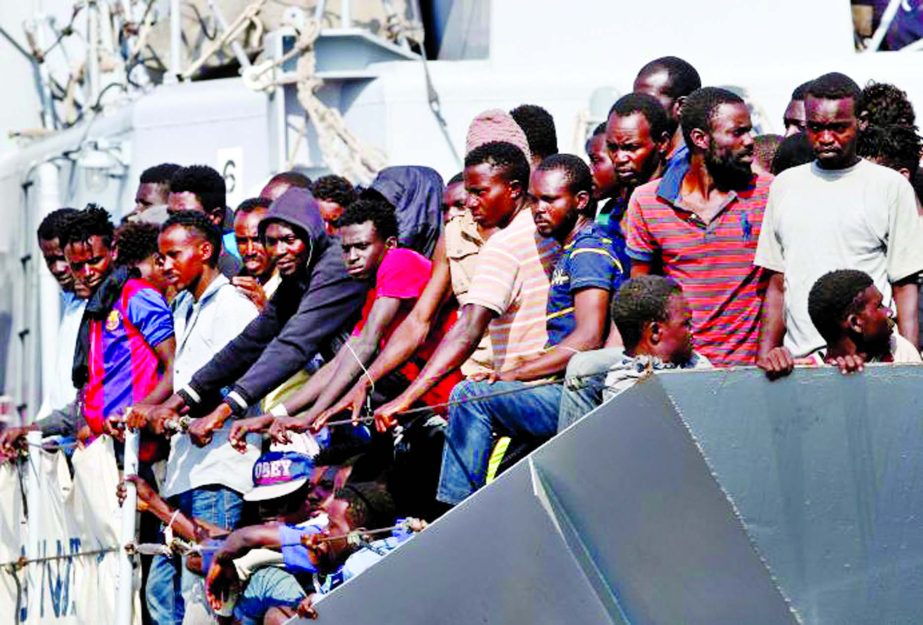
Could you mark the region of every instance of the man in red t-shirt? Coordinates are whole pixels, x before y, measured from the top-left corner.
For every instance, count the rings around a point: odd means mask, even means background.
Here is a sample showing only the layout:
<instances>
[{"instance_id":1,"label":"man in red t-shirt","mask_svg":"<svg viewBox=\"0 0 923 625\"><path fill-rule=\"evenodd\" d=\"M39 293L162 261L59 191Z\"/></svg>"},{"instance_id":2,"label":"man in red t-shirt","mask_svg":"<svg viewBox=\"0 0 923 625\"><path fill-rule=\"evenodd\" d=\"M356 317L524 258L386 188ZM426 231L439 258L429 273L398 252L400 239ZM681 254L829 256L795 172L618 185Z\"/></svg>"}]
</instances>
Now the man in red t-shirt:
<instances>
[{"instance_id":1,"label":"man in red t-shirt","mask_svg":"<svg viewBox=\"0 0 923 625\"><path fill-rule=\"evenodd\" d=\"M320 430L327 420L317 418L344 394L364 371L381 347L413 307L429 280L432 268L431 260L412 250L397 247L397 222L393 208L384 201L363 199L348 207L338 222L345 264L348 272L354 279L370 281L372 285L363 308L362 315L350 338L333 359L312 376L303 387L270 410L270 414L239 421L231 432L232 442L250 432L264 429L272 423L270 432L278 442L288 441L287 431ZM454 310L449 310L412 359L402 366L394 376L381 380L375 386L379 396L389 399L399 394L416 375L455 318ZM421 398L422 404L437 405L446 402L453 386L462 378L457 370ZM305 415L298 417L287 416L306 409Z\"/></svg>"}]
</instances>

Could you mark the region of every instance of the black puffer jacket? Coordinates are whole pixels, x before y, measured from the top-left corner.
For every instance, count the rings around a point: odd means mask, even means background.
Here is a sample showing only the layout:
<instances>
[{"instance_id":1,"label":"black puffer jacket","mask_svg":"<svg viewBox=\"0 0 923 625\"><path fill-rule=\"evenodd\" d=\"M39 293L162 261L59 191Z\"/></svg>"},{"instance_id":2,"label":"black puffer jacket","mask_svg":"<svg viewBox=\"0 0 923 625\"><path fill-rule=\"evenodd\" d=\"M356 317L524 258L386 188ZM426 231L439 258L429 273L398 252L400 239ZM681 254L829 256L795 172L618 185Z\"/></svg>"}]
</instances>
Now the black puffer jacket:
<instances>
[{"instance_id":1,"label":"black puffer jacket","mask_svg":"<svg viewBox=\"0 0 923 625\"><path fill-rule=\"evenodd\" d=\"M306 274L284 279L262 313L194 375L189 385L180 391L190 405L206 404L222 388L233 386L225 401L238 415L304 367L318 353L328 358L334 354L344 336L350 332L359 318L369 285L351 278L345 270L339 240L326 236L323 222L313 196L306 189L292 188L274 201L260 227L261 235L269 223L280 220L306 233L311 252Z\"/></svg>"}]
</instances>

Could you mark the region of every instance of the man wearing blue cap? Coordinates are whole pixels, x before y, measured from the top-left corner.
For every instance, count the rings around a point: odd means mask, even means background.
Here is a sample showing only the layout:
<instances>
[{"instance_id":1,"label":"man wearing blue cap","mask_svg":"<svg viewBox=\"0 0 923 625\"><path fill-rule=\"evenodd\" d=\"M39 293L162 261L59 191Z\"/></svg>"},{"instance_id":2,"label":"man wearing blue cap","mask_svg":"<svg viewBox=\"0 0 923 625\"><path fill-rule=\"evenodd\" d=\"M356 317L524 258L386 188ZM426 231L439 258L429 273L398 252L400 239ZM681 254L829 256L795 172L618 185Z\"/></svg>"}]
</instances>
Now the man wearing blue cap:
<instances>
[{"instance_id":1,"label":"man wearing blue cap","mask_svg":"<svg viewBox=\"0 0 923 625\"><path fill-rule=\"evenodd\" d=\"M139 500L147 504L147 510L159 518L180 538L204 544L201 569L210 573L208 583L226 589L246 585L239 607L249 613L263 613L273 605L297 605L306 595L297 579L282 570L293 566L286 557L287 547L301 545L301 536L322 531L327 525L327 518L319 507L328 505L336 480L328 485L320 483L325 471L317 470L310 456L292 451L272 451L259 456L252 469L254 488L245 495L244 500L258 503L258 515L262 524L247 527L228 536L228 530L197 518L192 518L174 509L142 479L135 476L125 478L137 485ZM212 566L219 553L233 552L235 556L221 561L225 566ZM304 558L296 555L295 570L304 570ZM210 602L222 612L221 607L234 608L230 602ZM120 486L119 498L124 498L124 489ZM222 548L213 556L215 545Z\"/></svg>"},{"instance_id":2,"label":"man wearing blue cap","mask_svg":"<svg viewBox=\"0 0 923 625\"><path fill-rule=\"evenodd\" d=\"M264 524L240 528L229 535L209 563L206 582L209 604L219 613L229 613L233 601L235 615L243 624L269 622L274 618L284 620L294 614L297 606L309 597L303 586L311 585L313 592L323 594L371 566L385 553L400 544L407 536L390 537L373 543L375 550L359 548L345 537L358 529L394 524L394 504L385 490L377 484L351 484L339 490L327 506L326 515L311 517L311 506L298 504L307 499L304 489L315 467L306 456L291 452L270 452L260 457L253 469L254 488L244 499L259 503ZM272 550L281 552L281 559L268 562L253 572L243 590L235 597L233 588L240 586L238 573L240 560L253 554L255 550Z\"/></svg>"}]
</instances>

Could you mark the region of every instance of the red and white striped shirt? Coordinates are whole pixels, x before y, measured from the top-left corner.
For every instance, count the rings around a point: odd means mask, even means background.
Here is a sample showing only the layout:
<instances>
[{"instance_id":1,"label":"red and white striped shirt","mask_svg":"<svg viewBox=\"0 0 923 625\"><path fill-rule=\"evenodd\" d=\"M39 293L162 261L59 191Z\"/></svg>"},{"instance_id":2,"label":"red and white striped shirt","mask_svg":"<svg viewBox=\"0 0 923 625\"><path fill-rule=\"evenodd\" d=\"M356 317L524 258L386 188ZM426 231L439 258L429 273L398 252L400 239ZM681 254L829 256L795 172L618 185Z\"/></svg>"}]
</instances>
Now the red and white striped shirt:
<instances>
[{"instance_id":1,"label":"red and white striped shirt","mask_svg":"<svg viewBox=\"0 0 923 625\"><path fill-rule=\"evenodd\" d=\"M664 274L674 280L681 286L692 311L695 348L717 366L754 365L757 356L761 307L768 277L765 272L753 264L772 177L754 177L749 187L731 194L718 214L708 224L683 204L679 191L689 164L670 168L665 177L638 187L629 201L626 232L628 255L642 262L661 261Z\"/></svg>"}]
</instances>

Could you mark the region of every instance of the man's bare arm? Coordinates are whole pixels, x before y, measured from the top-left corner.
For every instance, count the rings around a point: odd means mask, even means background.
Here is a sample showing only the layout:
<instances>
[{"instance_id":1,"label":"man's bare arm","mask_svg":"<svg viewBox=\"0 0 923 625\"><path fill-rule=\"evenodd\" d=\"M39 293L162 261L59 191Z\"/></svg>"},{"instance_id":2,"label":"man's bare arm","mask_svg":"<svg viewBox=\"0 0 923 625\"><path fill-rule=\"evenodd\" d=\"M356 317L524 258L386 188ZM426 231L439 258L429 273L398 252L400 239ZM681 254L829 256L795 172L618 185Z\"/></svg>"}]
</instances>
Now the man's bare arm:
<instances>
[{"instance_id":1,"label":"man's bare arm","mask_svg":"<svg viewBox=\"0 0 923 625\"><path fill-rule=\"evenodd\" d=\"M350 338L348 343L341 348L339 362L336 372L325 386L312 407L305 416L306 422L313 422L319 414L332 405L344 393L373 357L387 329L398 314L403 303L399 298L377 298L374 303L365 324L359 336Z\"/></svg>"},{"instance_id":2,"label":"man's bare arm","mask_svg":"<svg viewBox=\"0 0 923 625\"><path fill-rule=\"evenodd\" d=\"M794 369L794 361L791 354L782 344L785 334L784 311L784 274L767 270L769 274L769 280L765 297L763 302L757 365L765 371L770 378L774 378L788 375Z\"/></svg>"},{"instance_id":3,"label":"man's bare arm","mask_svg":"<svg viewBox=\"0 0 923 625\"><path fill-rule=\"evenodd\" d=\"M376 382L397 369L411 358L429 334L442 308L452 295L449 267L445 252L444 242L442 236L437 244L433 259L433 270L430 279L410 313L392 334L379 354L368 368L368 377L362 375L347 393L319 416L323 421L340 412L349 411L357 418L365 402L372 380Z\"/></svg>"},{"instance_id":4,"label":"man's bare arm","mask_svg":"<svg viewBox=\"0 0 923 625\"><path fill-rule=\"evenodd\" d=\"M369 375L376 381L396 370L410 359L429 334L442 308L452 295L449 267L442 235L439 240L433 258L433 267L430 279L410 313L392 334L387 343L369 368Z\"/></svg>"},{"instance_id":5,"label":"man's bare arm","mask_svg":"<svg viewBox=\"0 0 923 625\"><path fill-rule=\"evenodd\" d=\"M383 427L393 425L392 418L395 414L406 410L417 401L447 375L462 364L473 353L496 313L480 305L468 304L462 308L461 314L455 324L442 340L427 364L418 376L400 396L375 411L376 425L381 422Z\"/></svg>"},{"instance_id":6,"label":"man's bare arm","mask_svg":"<svg viewBox=\"0 0 923 625\"><path fill-rule=\"evenodd\" d=\"M648 275L652 273L652 264L648 262L632 259L630 273L630 277L636 277L644 275Z\"/></svg>"},{"instance_id":7,"label":"man's bare arm","mask_svg":"<svg viewBox=\"0 0 923 625\"><path fill-rule=\"evenodd\" d=\"M914 345L918 345L919 334L918 307L919 294L916 274L892 284L893 297L896 309L898 330L900 334Z\"/></svg>"},{"instance_id":8,"label":"man's bare arm","mask_svg":"<svg viewBox=\"0 0 923 625\"><path fill-rule=\"evenodd\" d=\"M158 362L164 373L160 381L142 401L143 404L159 404L171 397L173 390L173 365L176 346L175 337L171 337L163 341L154 349Z\"/></svg>"},{"instance_id":9,"label":"man's bare arm","mask_svg":"<svg viewBox=\"0 0 923 625\"><path fill-rule=\"evenodd\" d=\"M529 381L564 372L569 361L575 353L597 349L602 345L608 320L608 310L610 291L599 288L585 288L576 293L574 301L575 328L560 343L536 358L524 362L508 375L500 375L501 379Z\"/></svg>"}]
</instances>

